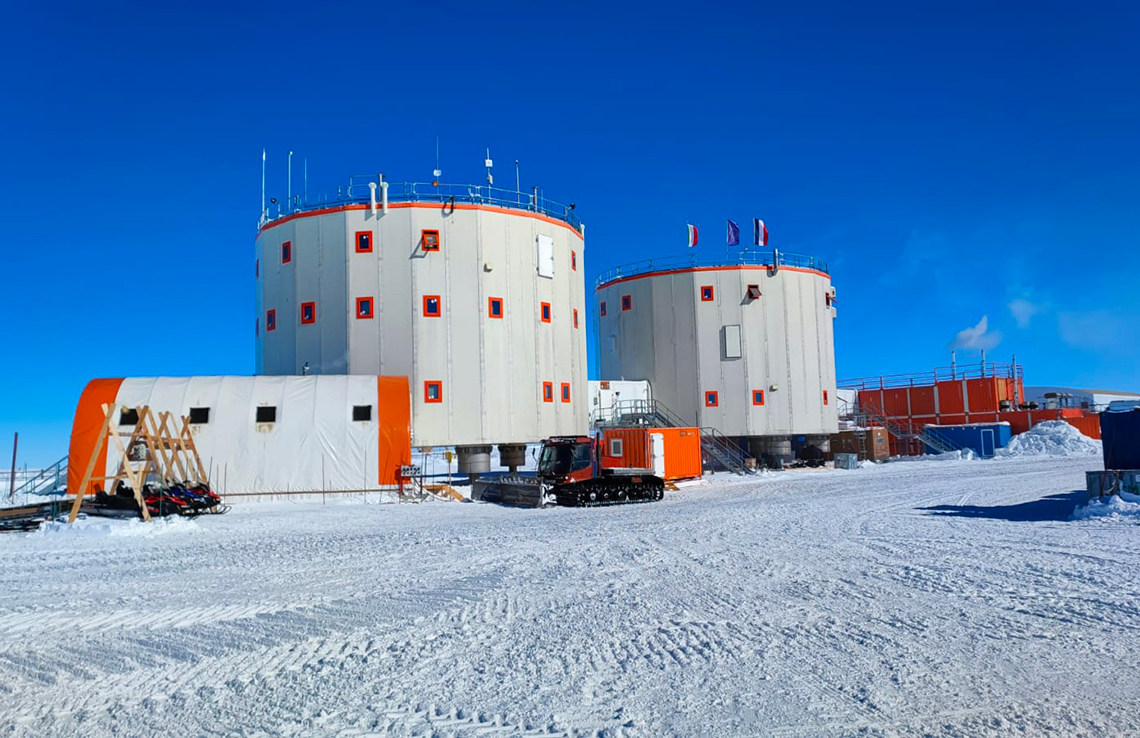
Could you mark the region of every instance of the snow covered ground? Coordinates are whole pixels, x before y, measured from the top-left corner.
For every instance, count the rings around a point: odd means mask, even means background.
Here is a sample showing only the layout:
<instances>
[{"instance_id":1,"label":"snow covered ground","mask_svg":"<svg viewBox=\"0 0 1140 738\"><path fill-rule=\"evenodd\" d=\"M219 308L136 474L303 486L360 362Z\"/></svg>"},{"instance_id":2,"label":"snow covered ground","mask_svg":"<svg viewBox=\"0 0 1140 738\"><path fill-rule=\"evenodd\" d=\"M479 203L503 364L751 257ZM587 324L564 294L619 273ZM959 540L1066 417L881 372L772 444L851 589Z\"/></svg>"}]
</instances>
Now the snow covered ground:
<instances>
[{"instance_id":1,"label":"snow covered ground","mask_svg":"<svg viewBox=\"0 0 1140 738\"><path fill-rule=\"evenodd\" d=\"M853 734L1134 734L1140 731L1140 517L1120 512L1070 519L1090 459L1023 457L981 461L927 461L842 471L790 472L683 489L660 503L604 509L516 510L481 504L364 505L360 501L239 504L226 516L168 523L152 531L138 524L90 521L83 532L60 529L0 537L0 732L21 735L381 734L830 735Z\"/></svg>"}]
</instances>

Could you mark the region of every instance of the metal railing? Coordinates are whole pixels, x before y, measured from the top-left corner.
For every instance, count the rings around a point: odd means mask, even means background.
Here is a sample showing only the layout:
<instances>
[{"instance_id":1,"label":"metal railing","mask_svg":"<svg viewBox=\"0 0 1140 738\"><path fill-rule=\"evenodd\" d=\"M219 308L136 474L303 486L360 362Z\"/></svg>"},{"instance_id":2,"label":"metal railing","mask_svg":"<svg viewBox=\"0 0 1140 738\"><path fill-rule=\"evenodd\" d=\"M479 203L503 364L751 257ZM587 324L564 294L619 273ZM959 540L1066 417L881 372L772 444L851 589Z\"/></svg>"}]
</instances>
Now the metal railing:
<instances>
[{"instance_id":1,"label":"metal railing","mask_svg":"<svg viewBox=\"0 0 1140 738\"><path fill-rule=\"evenodd\" d=\"M581 234L582 224L573 204L568 205L546 198L541 189L535 188L528 192L498 188L486 185L446 184L435 185L427 182L388 182L388 199L389 203L424 202L438 203L443 207L456 203L479 204L537 213L566 222ZM258 221L259 229L281 218L308 211L351 204L371 204L373 190L368 183L376 183L375 196L379 208L382 197L379 177L368 175L352 175L348 184L338 187L334 193L310 193L293 195L290 202L271 203Z\"/></svg>"},{"instance_id":2,"label":"metal railing","mask_svg":"<svg viewBox=\"0 0 1140 738\"><path fill-rule=\"evenodd\" d=\"M65 456L49 467L40 470L35 474L26 478L12 493L12 497L32 495L49 495L55 493L66 486L68 463L68 457Z\"/></svg>"},{"instance_id":3,"label":"metal railing","mask_svg":"<svg viewBox=\"0 0 1140 738\"><path fill-rule=\"evenodd\" d=\"M739 474L754 473L745 466L745 453L726 436L720 433L716 428L708 427L700 427L702 449L706 455L718 463L724 470Z\"/></svg>"},{"instance_id":4,"label":"metal railing","mask_svg":"<svg viewBox=\"0 0 1140 738\"><path fill-rule=\"evenodd\" d=\"M981 362L970 364L964 364L947 367L939 367L923 372L863 377L840 380L837 384L837 389L858 390L873 390L932 385L938 382L989 377L1023 379L1023 371L1021 365L1001 362Z\"/></svg>"},{"instance_id":5,"label":"metal railing","mask_svg":"<svg viewBox=\"0 0 1140 738\"><path fill-rule=\"evenodd\" d=\"M859 402L858 409L853 415L859 426L864 428L875 425L885 428L899 443L901 453L904 442L916 441L929 446L939 453L944 453L959 450L960 446L944 435L925 426L921 431L916 431L910 418L906 418L906 425L886 416L884 412L870 401ZM925 447L921 450L925 454Z\"/></svg>"},{"instance_id":6,"label":"metal railing","mask_svg":"<svg viewBox=\"0 0 1140 738\"><path fill-rule=\"evenodd\" d=\"M658 272L708 267L743 266L791 267L812 269L829 275L827 263L813 256L783 253L776 250L762 251L749 249L735 255L729 254L722 256L699 256L695 254L679 257L671 257L645 260L615 267L602 273L595 282L595 290L610 282L629 277Z\"/></svg>"}]
</instances>

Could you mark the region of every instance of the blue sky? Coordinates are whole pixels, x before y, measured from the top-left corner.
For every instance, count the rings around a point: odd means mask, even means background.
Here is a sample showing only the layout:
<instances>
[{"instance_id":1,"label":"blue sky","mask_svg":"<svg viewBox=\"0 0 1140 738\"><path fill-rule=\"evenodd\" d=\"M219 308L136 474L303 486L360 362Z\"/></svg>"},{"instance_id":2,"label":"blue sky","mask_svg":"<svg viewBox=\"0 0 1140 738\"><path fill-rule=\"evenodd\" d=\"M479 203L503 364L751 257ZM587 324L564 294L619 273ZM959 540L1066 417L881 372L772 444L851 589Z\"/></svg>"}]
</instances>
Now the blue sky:
<instances>
[{"instance_id":1,"label":"blue sky","mask_svg":"<svg viewBox=\"0 0 1140 738\"><path fill-rule=\"evenodd\" d=\"M539 185L554 199L576 202L587 229L586 279L615 264L684 251L686 220L700 226L707 254L721 249L725 219L765 218L775 247L828 259L839 296L836 348L840 377L923 370L948 363L948 347L964 329L960 361L987 345L994 360L1017 354L1031 383L1140 390L1140 302L1137 297L1140 184L1140 6L1134 3L745 3L735 4L372 3L291 5L285 1L254 10L206 3L97 6L34 4L8 8L0 37L3 153L0 157L0 200L4 217L0 248L0 372L0 454L20 430L22 463L45 464L64 454L75 402L87 379L98 376L253 373L253 256L261 149L269 149L270 194L284 193L286 151L308 159L310 189L333 189L351 174L384 171L393 181L429 178L438 134L445 181L482 181L483 148L490 147L502 183L518 158L524 186Z\"/></svg>"}]
</instances>

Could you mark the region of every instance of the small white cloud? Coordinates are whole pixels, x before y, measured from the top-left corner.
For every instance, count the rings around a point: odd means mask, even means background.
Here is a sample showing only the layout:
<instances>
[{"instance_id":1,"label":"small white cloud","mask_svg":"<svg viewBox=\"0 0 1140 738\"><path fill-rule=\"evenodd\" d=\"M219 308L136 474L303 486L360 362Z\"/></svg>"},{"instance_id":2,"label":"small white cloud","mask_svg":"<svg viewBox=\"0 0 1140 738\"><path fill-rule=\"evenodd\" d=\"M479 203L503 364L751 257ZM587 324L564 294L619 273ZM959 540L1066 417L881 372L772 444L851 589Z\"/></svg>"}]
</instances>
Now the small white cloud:
<instances>
[{"instance_id":1,"label":"small white cloud","mask_svg":"<svg viewBox=\"0 0 1140 738\"><path fill-rule=\"evenodd\" d=\"M1025 299L1018 298L1011 301L1008 305L1008 307L1016 322L1019 328L1027 328L1034 316L1039 314L1045 310L1043 306Z\"/></svg>"},{"instance_id":2,"label":"small white cloud","mask_svg":"<svg viewBox=\"0 0 1140 738\"><path fill-rule=\"evenodd\" d=\"M951 349L991 350L1001 343L1003 335L998 331L988 331L988 316L983 316L977 325L961 330L950 345Z\"/></svg>"}]
</instances>

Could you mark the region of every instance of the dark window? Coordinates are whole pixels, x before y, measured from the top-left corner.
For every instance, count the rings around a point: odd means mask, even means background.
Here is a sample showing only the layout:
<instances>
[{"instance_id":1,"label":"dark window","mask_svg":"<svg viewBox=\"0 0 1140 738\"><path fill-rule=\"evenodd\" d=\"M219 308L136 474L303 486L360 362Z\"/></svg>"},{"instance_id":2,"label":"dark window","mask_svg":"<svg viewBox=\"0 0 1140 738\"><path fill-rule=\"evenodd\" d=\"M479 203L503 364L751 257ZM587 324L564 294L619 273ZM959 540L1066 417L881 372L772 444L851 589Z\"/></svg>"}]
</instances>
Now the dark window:
<instances>
[{"instance_id":1,"label":"dark window","mask_svg":"<svg viewBox=\"0 0 1140 738\"><path fill-rule=\"evenodd\" d=\"M440 247L440 236L438 230L432 230L424 229L421 233L422 249L425 251L438 251Z\"/></svg>"},{"instance_id":2,"label":"dark window","mask_svg":"<svg viewBox=\"0 0 1140 738\"><path fill-rule=\"evenodd\" d=\"M356 318L360 319L371 319L373 316L372 301L372 297L361 297L356 300L357 312Z\"/></svg>"},{"instance_id":3,"label":"dark window","mask_svg":"<svg viewBox=\"0 0 1140 738\"><path fill-rule=\"evenodd\" d=\"M133 426L137 425L139 421L139 417L137 409L121 409L120 416L119 425L129 426Z\"/></svg>"},{"instance_id":4,"label":"dark window","mask_svg":"<svg viewBox=\"0 0 1140 738\"><path fill-rule=\"evenodd\" d=\"M372 231L359 231L355 233L356 241L356 253L368 253L372 252Z\"/></svg>"},{"instance_id":5,"label":"dark window","mask_svg":"<svg viewBox=\"0 0 1140 738\"><path fill-rule=\"evenodd\" d=\"M573 270L576 270L577 266L576 251L571 250L571 265Z\"/></svg>"},{"instance_id":6,"label":"dark window","mask_svg":"<svg viewBox=\"0 0 1140 738\"><path fill-rule=\"evenodd\" d=\"M353 406L352 421L370 421L372 418L372 405L365 405L363 406Z\"/></svg>"},{"instance_id":7,"label":"dark window","mask_svg":"<svg viewBox=\"0 0 1140 738\"><path fill-rule=\"evenodd\" d=\"M706 392L705 399L705 403L706 407L714 407L718 406L718 392L710 391Z\"/></svg>"},{"instance_id":8,"label":"dark window","mask_svg":"<svg viewBox=\"0 0 1140 738\"><path fill-rule=\"evenodd\" d=\"M579 328L578 317L578 310L573 308L573 328Z\"/></svg>"},{"instance_id":9,"label":"dark window","mask_svg":"<svg viewBox=\"0 0 1140 738\"><path fill-rule=\"evenodd\" d=\"M762 294L758 285L747 285L747 298L750 300L755 300L760 298Z\"/></svg>"},{"instance_id":10,"label":"dark window","mask_svg":"<svg viewBox=\"0 0 1140 738\"><path fill-rule=\"evenodd\" d=\"M570 387L569 383L561 383L561 398L563 403L570 403Z\"/></svg>"},{"instance_id":11,"label":"dark window","mask_svg":"<svg viewBox=\"0 0 1140 738\"><path fill-rule=\"evenodd\" d=\"M192 407L189 411L189 424L208 424L210 409L207 407Z\"/></svg>"},{"instance_id":12,"label":"dark window","mask_svg":"<svg viewBox=\"0 0 1140 738\"><path fill-rule=\"evenodd\" d=\"M424 397L425 403L442 403L442 382L438 381L426 381L424 384Z\"/></svg>"},{"instance_id":13,"label":"dark window","mask_svg":"<svg viewBox=\"0 0 1140 738\"><path fill-rule=\"evenodd\" d=\"M600 316L604 318L607 314L607 304L605 300L600 303Z\"/></svg>"},{"instance_id":14,"label":"dark window","mask_svg":"<svg viewBox=\"0 0 1140 738\"><path fill-rule=\"evenodd\" d=\"M502 298L490 297L488 304L488 313L491 318L500 319L503 317L503 302Z\"/></svg>"},{"instance_id":15,"label":"dark window","mask_svg":"<svg viewBox=\"0 0 1140 738\"><path fill-rule=\"evenodd\" d=\"M423 313L425 317L441 317L441 298L437 295L425 295L423 298Z\"/></svg>"},{"instance_id":16,"label":"dark window","mask_svg":"<svg viewBox=\"0 0 1140 738\"><path fill-rule=\"evenodd\" d=\"M274 406L258 406L256 409L255 421L258 423L275 423L276 421L277 408Z\"/></svg>"},{"instance_id":17,"label":"dark window","mask_svg":"<svg viewBox=\"0 0 1140 738\"><path fill-rule=\"evenodd\" d=\"M764 391L762 390L753 390L753 404L757 406L761 406L765 404Z\"/></svg>"},{"instance_id":18,"label":"dark window","mask_svg":"<svg viewBox=\"0 0 1140 738\"><path fill-rule=\"evenodd\" d=\"M266 314L266 323L267 331L275 331L276 323L275 319L276 315L275 310L268 310Z\"/></svg>"},{"instance_id":19,"label":"dark window","mask_svg":"<svg viewBox=\"0 0 1140 738\"><path fill-rule=\"evenodd\" d=\"M541 321L547 323L551 322L551 307L550 303L543 302L541 305Z\"/></svg>"},{"instance_id":20,"label":"dark window","mask_svg":"<svg viewBox=\"0 0 1140 738\"><path fill-rule=\"evenodd\" d=\"M829 403L829 395L827 390L823 390L823 405L827 406Z\"/></svg>"},{"instance_id":21,"label":"dark window","mask_svg":"<svg viewBox=\"0 0 1140 738\"><path fill-rule=\"evenodd\" d=\"M301 324L311 324L315 322L315 302L306 302L301 304Z\"/></svg>"},{"instance_id":22,"label":"dark window","mask_svg":"<svg viewBox=\"0 0 1140 738\"><path fill-rule=\"evenodd\" d=\"M553 384L550 382L543 382L543 402L553 402Z\"/></svg>"},{"instance_id":23,"label":"dark window","mask_svg":"<svg viewBox=\"0 0 1140 738\"><path fill-rule=\"evenodd\" d=\"M291 241L286 241L282 243L281 250L281 261L283 264L291 262Z\"/></svg>"},{"instance_id":24,"label":"dark window","mask_svg":"<svg viewBox=\"0 0 1140 738\"><path fill-rule=\"evenodd\" d=\"M622 311L627 311L631 310L632 304L632 295L625 295L621 297L621 307Z\"/></svg>"},{"instance_id":25,"label":"dark window","mask_svg":"<svg viewBox=\"0 0 1140 738\"><path fill-rule=\"evenodd\" d=\"M701 301L713 301L714 297L714 290L713 286L709 285L710 286L701 286Z\"/></svg>"}]
</instances>

